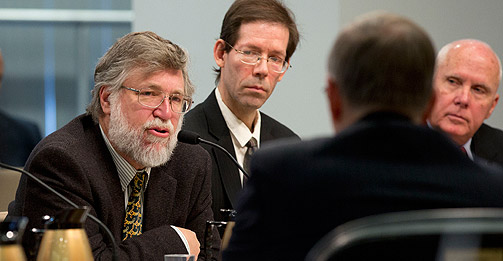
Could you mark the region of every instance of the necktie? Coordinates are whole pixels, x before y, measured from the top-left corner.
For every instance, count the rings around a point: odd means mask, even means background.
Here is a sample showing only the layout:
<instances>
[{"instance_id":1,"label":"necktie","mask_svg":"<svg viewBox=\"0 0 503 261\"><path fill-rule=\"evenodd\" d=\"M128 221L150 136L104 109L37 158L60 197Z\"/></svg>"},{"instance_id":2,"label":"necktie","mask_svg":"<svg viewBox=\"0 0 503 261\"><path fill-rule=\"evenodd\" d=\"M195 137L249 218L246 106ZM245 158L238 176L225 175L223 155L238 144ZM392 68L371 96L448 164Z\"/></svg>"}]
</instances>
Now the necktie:
<instances>
[{"instance_id":1,"label":"necktie","mask_svg":"<svg viewBox=\"0 0 503 261\"><path fill-rule=\"evenodd\" d=\"M464 155L468 156L466 149L462 146L460 148Z\"/></svg>"},{"instance_id":2,"label":"necktie","mask_svg":"<svg viewBox=\"0 0 503 261\"><path fill-rule=\"evenodd\" d=\"M252 154L258 149L256 139L253 137L252 137L245 146L247 147L247 150L244 156L243 165L243 167L247 173L250 173L250 162ZM247 180L247 176L243 176L243 187Z\"/></svg>"},{"instance_id":3,"label":"necktie","mask_svg":"<svg viewBox=\"0 0 503 261\"><path fill-rule=\"evenodd\" d=\"M140 172L137 172L134 178L131 183L132 187L132 191L129 197L127 206L126 210L126 214L124 222L123 235L123 241L134 236L141 235L142 231L142 224L141 203L141 199L140 197L146 174L145 170Z\"/></svg>"}]
</instances>

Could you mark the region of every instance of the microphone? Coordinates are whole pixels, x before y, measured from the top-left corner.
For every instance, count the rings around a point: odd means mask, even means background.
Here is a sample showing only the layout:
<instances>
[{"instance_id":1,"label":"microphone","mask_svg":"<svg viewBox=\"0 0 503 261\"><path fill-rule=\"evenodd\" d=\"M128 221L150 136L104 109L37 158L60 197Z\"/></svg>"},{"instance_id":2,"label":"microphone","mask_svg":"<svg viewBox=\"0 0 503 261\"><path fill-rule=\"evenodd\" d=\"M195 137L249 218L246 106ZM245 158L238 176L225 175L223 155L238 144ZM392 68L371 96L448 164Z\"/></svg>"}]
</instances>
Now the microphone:
<instances>
[{"instance_id":1,"label":"microphone","mask_svg":"<svg viewBox=\"0 0 503 261\"><path fill-rule=\"evenodd\" d=\"M204 143L217 148L226 153L226 154L242 172L245 177L249 178L249 175L237 161L226 149L219 145L215 143L201 138L200 135L194 132L185 130L180 130L177 136L178 141L189 144L195 144Z\"/></svg>"},{"instance_id":2,"label":"microphone","mask_svg":"<svg viewBox=\"0 0 503 261\"><path fill-rule=\"evenodd\" d=\"M32 174L27 171L0 162L0 167L22 173L26 175L30 178L35 181L40 185L48 190L70 205L75 208L79 208L79 206L63 195L58 192L41 180ZM103 229L111 242L113 246L112 251L112 256L114 261L118 261L117 251L116 253L117 246L116 242L111 232L105 224L101 222L98 218L93 215L88 213L87 216L96 223Z\"/></svg>"}]
</instances>

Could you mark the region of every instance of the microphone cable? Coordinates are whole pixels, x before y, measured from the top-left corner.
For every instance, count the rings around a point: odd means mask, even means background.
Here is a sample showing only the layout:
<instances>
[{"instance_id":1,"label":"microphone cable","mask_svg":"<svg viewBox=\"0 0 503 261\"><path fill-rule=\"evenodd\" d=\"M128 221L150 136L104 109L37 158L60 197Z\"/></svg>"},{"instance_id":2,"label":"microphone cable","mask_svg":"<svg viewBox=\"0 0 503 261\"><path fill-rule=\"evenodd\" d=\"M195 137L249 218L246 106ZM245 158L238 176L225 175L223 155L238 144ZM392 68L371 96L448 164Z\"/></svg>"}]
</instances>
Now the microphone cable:
<instances>
[{"instance_id":1,"label":"microphone cable","mask_svg":"<svg viewBox=\"0 0 503 261\"><path fill-rule=\"evenodd\" d=\"M35 181L40 185L48 190L70 205L75 208L79 208L79 206L63 195L32 174L27 171L5 164L0 162L0 167L22 173L26 175L30 178ZM92 214L88 213L88 217L96 223L105 231L107 236L112 243L112 256L114 261L118 261L117 250L117 245L112 233L111 232L108 227Z\"/></svg>"}]
</instances>

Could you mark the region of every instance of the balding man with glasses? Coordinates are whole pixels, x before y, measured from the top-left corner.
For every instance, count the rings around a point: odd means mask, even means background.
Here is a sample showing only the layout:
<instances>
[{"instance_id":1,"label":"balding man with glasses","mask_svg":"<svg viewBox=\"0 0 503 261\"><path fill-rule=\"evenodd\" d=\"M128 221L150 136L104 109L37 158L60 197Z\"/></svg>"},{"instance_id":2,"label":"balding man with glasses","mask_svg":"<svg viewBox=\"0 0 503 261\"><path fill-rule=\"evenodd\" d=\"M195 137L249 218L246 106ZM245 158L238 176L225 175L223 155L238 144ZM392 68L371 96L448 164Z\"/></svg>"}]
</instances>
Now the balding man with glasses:
<instances>
[{"instance_id":1,"label":"balding man with glasses","mask_svg":"<svg viewBox=\"0 0 503 261\"><path fill-rule=\"evenodd\" d=\"M183 128L196 132L203 138L216 143L225 148L247 169L248 163L248 155L266 142L282 138L299 138L295 133L282 124L258 110L271 95L276 85L283 77L290 67L289 61L295 50L299 40L299 34L291 11L279 1L259 0L237 0L231 5L224 18L219 39L215 43L213 53L217 68L216 88L206 99L187 114ZM216 220L226 220L219 210L223 209L235 209L238 195L247 179L224 153L208 146L203 145L212 157L213 168L212 179L213 210Z\"/></svg>"},{"instance_id":2,"label":"balding man with glasses","mask_svg":"<svg viewBox=\"0 0 503 261\"><path fill-rule=\"evenodd\" d=\"M95 83L92 100L85 114L78 117L40 142L28 159L26 169L80 206L89 206L91 213L106 224L118 244L119 260L163 260L165 254L191 254L197 256L204 236L205 222L213 218L210 187L211 161L207 152L198 146L177 143L177 134L181 127L184 115L191 107L194 88L187 75L187 55L179 46L150 32L129 33L117 41L99 61L95 71ZM26 216L30 218L30 227L43 228L42 217L47 214L52 215L69 206L22 175L15 202L10 205L9 215ZM97 224L87 219L85 226L95 260L111 260L112 244ZM25 249L32 250L34 242L33 236L25 234Z\"/></svg>"}]
</instances>

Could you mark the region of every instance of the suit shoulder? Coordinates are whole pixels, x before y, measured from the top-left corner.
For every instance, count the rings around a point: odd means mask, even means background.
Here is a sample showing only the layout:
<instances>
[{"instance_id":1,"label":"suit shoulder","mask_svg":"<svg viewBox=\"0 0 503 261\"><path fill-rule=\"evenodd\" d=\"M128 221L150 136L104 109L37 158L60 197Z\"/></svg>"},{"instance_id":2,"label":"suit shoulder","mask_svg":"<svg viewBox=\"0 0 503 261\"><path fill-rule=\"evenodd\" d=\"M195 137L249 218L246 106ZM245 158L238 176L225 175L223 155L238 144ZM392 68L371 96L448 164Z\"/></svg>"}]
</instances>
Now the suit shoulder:
<instances>
[{"instance_id":1,"label":"suit shoulder","mask_svg":"<svg viewBox=\"0 0 503 261\"><path fill-rule=\"evenodd\" d=\"M207 99L190 110L184 115L184 122L182 128L187 130L198 131L202 129L207 128L207 124L208 120L206 115L206 111L212 109L210 108L215 107L211 104L213 103L211 95L214 93L212 92L207 98Z\"/></svg>"},{"instance_id":2,"label":"suit shoulder","mask_svg":"<svg viewBox=\"0 0 503 261\"><path fill-rule=\"evenodd\" d=\"M325 144L329 142L330 139L304 141L295 141L291 139L285 139L260 147L252 157L251 168L252 178L255 177L262 180L262 182L273 184L272 180L279 181L286 179L291 180L293 177L293 173L299 172L299 177L303 176L303 171L299 171L304 169L314 162L322 157L326 146Z\"/></svg>"},{"instance_id":3,"label":"suit shoulder","mask_svg":"<svg viewBox=\"0 0 503 261\"><path fill-rule=\"evenodd\" d=\"M202 106L203 105L199 104L184 115L183 124L182 128L185 129L193 129L197 126L201 125L205 122L206 122L205 116L203 112Z\"/></svg>"},{"instance_id":4,"label":"suit shoulder","mask_svg":"<svg viewBox=\"0 0 503 261\"><path fill-rule=\"evenodd\" d=\"M472 142L476 144L488 144L486 145L493 144L498 144L503 147L503 131L499 129L490 126L484 123L481 126L474 135L472 139L473 140Z\"/></svg>"},{"instance_id":5,"label":"suit shoulder","mask_svg":"<svg viewBox=\"0 0 503 261\"><path fill-rule=\"evenodd\" d=\"M198 145L187 144L179 142L178 143L174 151L173 150L173 155L176 155L177 157L181 157L189 159L191 161L197 160L198 161L200 160L205 161L209 158L209 154L202 146Z\"/></svg>"},{"instance_id":6,"label":"suit shoulder","mask_svg":"<svg viewBox=\"0 0 503 261\"><path fill-rule=\"evenodd\" d=\"M20 133L25 133L22 135L26 135L26 133L34 135L40 138L40 130L38 126L38 125L31 121L25 119L19 118L15 118L9 115L2 112L0 112L0 115L1 125L8 126L8 129L13 130L15 130Z\"/></svg>"},{"instance_id":7,"label":"suit shoulder","mask_svg":"<svg viewBox=\"0 0 503 261\"><path fill-rule=\"evenodd\" d=\"M49 135L41 141L37 147L39 147L39 149L49 147L59 147L63 149L68 149L68 151L80 151L86 148L98 138L101 134L98 129L97 124L95 124L90 116L81 115L75 118L64 126Z\"/></svg>"},{"instance_id":8,"label":"suit shoulder","mask_svg":"<svg viewBox=\"0 0 503 261\"><path fill-rule=\"evenodd\" d=\"M177 169L185 173L189 173L192 175L198 173L211 173L211 159L209 153L203 148L199 145L184 144L179 142L173 152L171 159L167 162L167 167Z\"/></svg>"},{"instance_id":9,"label":"suit shoulder","mask_svg":"<svg viewBox=\"0 0 503 261\"><path fill-rule=\"evenodd\" d=\"M259 113L261 113L262 129L263 131L267 131L271 133L275 138L294 138L300 141L300 137L294 132L289 128L283 124L273 118L262 112Z\"/></svg>"},{"instance_id":10,"label":"suit shoulder","mask_svg":"<svg viewBox=\"0 0 503 261\"><path fill-rule=\"evenodd\" d=\"M254 155L254 157L275 158L275 157L292 158L298 157L302 158L309 155L315 155L325 150L325 148L333 143L333 138L318 138L314 139L305 141L301 141L294 139L282 139L275 142L265 144L264 146L261 146L259 150Z\"/></svg>"},{"instance_id":11,"label":"suit shoulder","mask_svg":"<svg viewBox=\"0 0 503 261\"><path fill-rule=\"evenodd\" d=\"M490 135L496 135L499 137L503 137L503 131L499 129L492 127L484 123L485 124L482 124L478 131L475 133L474 137Z\"/></svg>"}]
</instances>

